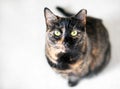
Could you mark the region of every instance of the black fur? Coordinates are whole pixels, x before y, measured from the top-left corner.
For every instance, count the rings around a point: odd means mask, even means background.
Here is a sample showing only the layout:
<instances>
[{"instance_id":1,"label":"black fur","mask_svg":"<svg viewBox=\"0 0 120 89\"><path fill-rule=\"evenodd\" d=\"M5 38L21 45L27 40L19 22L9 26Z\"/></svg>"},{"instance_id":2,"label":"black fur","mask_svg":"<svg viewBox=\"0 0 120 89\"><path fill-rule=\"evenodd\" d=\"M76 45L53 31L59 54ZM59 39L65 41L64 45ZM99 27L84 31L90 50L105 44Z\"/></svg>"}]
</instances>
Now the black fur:
<instances>
[{"instance_id":1,"label":"black fur","mask_svg":"<svg viewBox=\"0 0 120 89\"><path fill-rule=\"evenodd\" d=\"M50 59L46 56L48 62L51 67L62 70L70 69L69 65L68 64L64 62L60 62L59 64L56 64L50 61Z\"/></svg>"},{"instance_id":2,"label":"black fur","mask_svg":"<svg viewBox=\"0 0 120 89\"><path fill-rule=\"evenodd\" d=\"M63 15L69 17L73 16L74 14L71 13L66 11L62 8L58 6L57 5L56 9L61 12L62 12Z\"/></svg>"}]
</instances>

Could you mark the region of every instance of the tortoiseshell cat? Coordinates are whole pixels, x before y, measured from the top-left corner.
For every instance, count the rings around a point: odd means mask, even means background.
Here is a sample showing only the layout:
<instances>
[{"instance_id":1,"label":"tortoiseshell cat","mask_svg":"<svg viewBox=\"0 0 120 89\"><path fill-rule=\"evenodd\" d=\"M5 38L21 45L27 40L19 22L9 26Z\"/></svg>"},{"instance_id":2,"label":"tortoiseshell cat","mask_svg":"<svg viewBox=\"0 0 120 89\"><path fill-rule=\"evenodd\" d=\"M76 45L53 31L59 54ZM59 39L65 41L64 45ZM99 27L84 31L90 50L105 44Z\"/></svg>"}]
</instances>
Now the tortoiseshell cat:
<instances>
[{"instance_id":1,"label":"tortoiseshell cat","mask_svg":"<svg viewBox=\"0 0 120 89\"><path fill-rule=\"evenodd\" d=\"M109 61L110 57L110 44L107 30L106 29L103 25L101 20L96 18L90 17L86 17L87 13L88 12L84 9L80 10L76 15L71 16L70 14L63 11L60 8L58 9L62 11L62 13L68 16L67 18L54 15L47 7L46 9L45 7L44 12L46 23L47 28L46 33L46 38L45 51L48 62L53 69L64 77L68 79L68 83L70 86L74 86L77 85L80 79L92 73L92 74L96 73L102 69Z\"/></svg>"}]
</instances>

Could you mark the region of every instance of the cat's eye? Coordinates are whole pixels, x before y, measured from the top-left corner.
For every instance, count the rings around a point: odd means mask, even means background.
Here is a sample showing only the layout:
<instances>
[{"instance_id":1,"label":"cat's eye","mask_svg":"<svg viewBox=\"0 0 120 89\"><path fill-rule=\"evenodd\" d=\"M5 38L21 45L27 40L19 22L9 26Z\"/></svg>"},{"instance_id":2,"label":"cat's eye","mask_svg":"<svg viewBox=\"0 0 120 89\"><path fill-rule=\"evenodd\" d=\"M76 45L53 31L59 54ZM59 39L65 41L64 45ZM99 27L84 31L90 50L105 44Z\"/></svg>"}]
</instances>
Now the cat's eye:
<instances>
[{"instance_id":1,"label":"cat's eye","mask_svg":"<svg viewBox=\"0 0 120 89\"><path fill-rule=\"evenodd\" d=\"M74 30L71 32L71 36L75 36L79 33L75 30Z\"/></svg>"},{"instance_id":2,"label":"cat's eye","mask_svg":"<svg viewBox=\"0 0 120 89\"><path fill-rule=\"evenodd\" d=\"M57 30L55 30L54 33L55 36L60 36L61 34L61 32Z\"/></svg>"}]
</instances>

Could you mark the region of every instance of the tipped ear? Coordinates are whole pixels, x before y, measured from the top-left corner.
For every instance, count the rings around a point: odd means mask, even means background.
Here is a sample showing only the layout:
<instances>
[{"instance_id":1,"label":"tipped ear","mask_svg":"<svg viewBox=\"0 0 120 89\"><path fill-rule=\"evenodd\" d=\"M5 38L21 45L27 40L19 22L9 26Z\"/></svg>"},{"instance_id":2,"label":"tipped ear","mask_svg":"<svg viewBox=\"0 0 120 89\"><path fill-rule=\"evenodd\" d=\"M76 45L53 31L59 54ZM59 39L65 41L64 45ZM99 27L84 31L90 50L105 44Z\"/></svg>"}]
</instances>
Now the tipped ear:
<instances>
[{"instance_id":1,"label":"tipped ear","mask_svg":"<svg viewBox=\"0 0 120 89\"><path fill-rule=\"evenodd\" d=\"M47 24L51 24L51 22L57 19L57 16L53 14L53 12L49 10L51 9L45 8L44 8L44 13L45 19Z\"/></svg>"},{"instance_id":2,"label":"tipped ear","mask_svg":"<svg viewBox=\"0 0 120 89\"><path fill-rule=\"evenodd\" d=\"M86 24L86 22L87 10L83 9L79 11L75 16L75 18L80 20L83 24Z\"/></svg>"}]
</instances>

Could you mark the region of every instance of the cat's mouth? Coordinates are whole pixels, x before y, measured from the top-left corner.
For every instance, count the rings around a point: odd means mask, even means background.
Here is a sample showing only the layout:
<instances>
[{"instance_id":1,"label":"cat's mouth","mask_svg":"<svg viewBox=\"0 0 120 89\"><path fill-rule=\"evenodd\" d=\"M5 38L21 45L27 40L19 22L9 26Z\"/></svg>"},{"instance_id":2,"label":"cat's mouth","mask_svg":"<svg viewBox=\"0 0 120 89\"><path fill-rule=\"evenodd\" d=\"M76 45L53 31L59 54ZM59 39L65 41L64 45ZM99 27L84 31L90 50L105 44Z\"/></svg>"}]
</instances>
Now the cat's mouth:
<instances>
[{"instance_id":1,"label":"cat's mouth","mask_svg":"<svg viewBox=\"0 0 120 89\"><path fill-rule=\"evenodd\" d=\"M79 55L78 54L74 52L75 53L71 52L67 51L69 52L63 53L61 52L57 55L58 59L58 63L61 62L68 63L72 63L77 61L79 57Z\"/></svg>"},{"instance_id":2,"label":"cat's mouth","mask_svg":"<svg viewBox=\"0 0 120 89\"><path fill-rule=\"evenodd\" d=\"M58 63L62 63L60 62L65 63L70 63L70 59L71 57L70 53L61 53L63 52L60 53L56 56L58 56Z\"/></svg>"}]
</instances>

